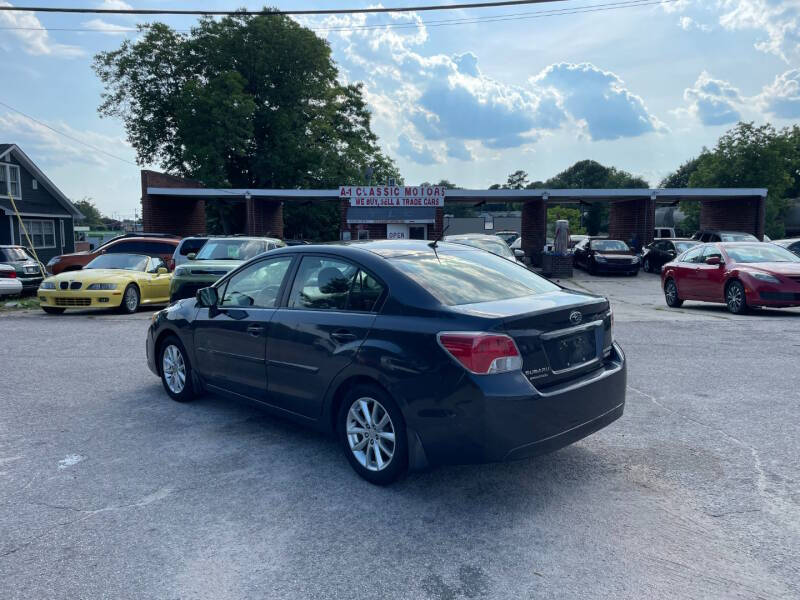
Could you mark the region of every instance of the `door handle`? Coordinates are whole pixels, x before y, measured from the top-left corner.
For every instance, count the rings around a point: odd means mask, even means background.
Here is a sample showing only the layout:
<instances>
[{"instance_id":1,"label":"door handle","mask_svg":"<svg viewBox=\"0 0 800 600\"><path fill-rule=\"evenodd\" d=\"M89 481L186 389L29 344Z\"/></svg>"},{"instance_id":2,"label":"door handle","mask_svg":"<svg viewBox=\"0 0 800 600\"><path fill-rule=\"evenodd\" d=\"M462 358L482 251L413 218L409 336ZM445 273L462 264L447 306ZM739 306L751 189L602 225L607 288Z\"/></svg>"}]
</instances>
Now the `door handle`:
<instances>
[{"instance_id":1,"label":"door handle","mask_svg":"<svg viewBox=\"0 0 800 600\"><path fill-rule=\"evenodd\" d=\"M337 330L330 334L333 339L339 342L344 342L351 341L356 339L356 335L349 331L345 330Z\"/></svg>"},{"instance_id":2,"label":"door handle","mask_svg":"<svg viewBox=\"0 0 800 600\"><path fill-rule=\"evenodd\" d=\"M260 325L255 325L255 324L247 327L248 334L254 337L259 337L264 331L264 327Z\"/></svg>"}]
</instances>

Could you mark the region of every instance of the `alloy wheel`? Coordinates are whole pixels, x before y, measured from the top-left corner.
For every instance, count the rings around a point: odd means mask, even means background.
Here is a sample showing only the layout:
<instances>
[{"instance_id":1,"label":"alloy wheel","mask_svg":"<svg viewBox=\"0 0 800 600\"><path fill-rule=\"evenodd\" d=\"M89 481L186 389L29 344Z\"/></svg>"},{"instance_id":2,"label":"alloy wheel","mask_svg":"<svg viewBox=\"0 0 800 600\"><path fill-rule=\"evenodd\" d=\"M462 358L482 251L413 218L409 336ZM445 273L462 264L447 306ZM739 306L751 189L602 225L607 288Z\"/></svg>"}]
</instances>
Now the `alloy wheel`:
<instances>
[{"instance_id":1,"label":"alloy wheel","mask_svg":"<svg viewBox=\"0 0 800 600\"><path fill-rule=\"evenodd\" d=\"M729 309L734 313L739 313L744 302L744 295L741 286L734 283L730 285L729 284L726 295L726 299Z\"/></svg>"},{"instance_id":2,"label":"alloy wheel","mask_svg":"<svg viewBox=\"0 0 800 600\"><path fill-rule=\"evenodd\" d=\"M132 312L136 310L138 303L137 291L132 285L126 289L124 299L125 305L129 312Z\"/></svg>"},{"instance_id":3,"label":"alloy wheel","mask_svg":"<svg viewBox=\"0 0 800 600\"><path fill-rule=\"evenodd\" d=\"M347 414L346 427L347 440L351 451L356 460L365 468L370 471L380 471L386 468L391 462L394 456L396 446L394 425L388 412L382 404L373 398L367 397L362 397L353 402Z\"/></svg>"},{"instance_id":4,"label":"alloy wheel","mask_svg":"<svg viewBox=\"0 0 800 600\"><path fill-rule=\"evenodd\" d=\"M162 370L165 381L170 391L176 394L180 394L184 389L186 381L186 366L180 349L171 344L164 349L162 361Z\"/></svg>"},{"instance_id":5,"label":"alloy wheel","mask_svg":"<svg viewBox=\"0 0 800 600\"><path fill-rule=\"evenodd\" d=\"M665 292L667 299L669 303L673 303L677 298L677 290L674 282L670 280L666 285Z\"/></svg>"}]
</instances>

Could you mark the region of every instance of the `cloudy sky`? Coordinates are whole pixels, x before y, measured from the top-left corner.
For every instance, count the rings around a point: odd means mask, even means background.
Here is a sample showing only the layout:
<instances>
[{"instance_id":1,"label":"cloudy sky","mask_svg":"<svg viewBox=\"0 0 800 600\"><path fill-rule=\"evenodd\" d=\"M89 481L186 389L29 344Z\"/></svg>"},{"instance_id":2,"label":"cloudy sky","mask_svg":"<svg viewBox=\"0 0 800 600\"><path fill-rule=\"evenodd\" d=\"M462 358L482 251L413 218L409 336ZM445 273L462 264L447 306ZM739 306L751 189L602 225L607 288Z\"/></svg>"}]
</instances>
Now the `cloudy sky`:
<instances>
[{"instance_id":1,"label":"cloudy sky","mask_svg":"<svg viewBox=\"0 0 800 600\"><path fill-rule=\"evenodd\" d=\"M571 0L544 5L398 15L356 16L301 19L329 42L344 81L362 81L383 149L396 160L407 182L435 181L445 177L465 187L485 188L517 169L525 169L533 179L544 179L587 157L639 174L655 186L662 176L713 142L739 119L782 126L800 122L800 3L796 0L615 0ZM131 217L140 197L139 171L120 122L97 117L101 86L90 67L94 53L115 48L141 18L0 12L0 142L17 142L71 198L92 197L105 213ZM264 2L209 0L31 0L25 5L54 6L260 8ZM367 6L375 3L352 0L296 0L274 3L281 8ZM194 21L186 16L161 19L178 29L188 29ZM383 0L388 7L411 3ZM40 121L35 123L10 107Z\"/></svg>"}]
</instances>

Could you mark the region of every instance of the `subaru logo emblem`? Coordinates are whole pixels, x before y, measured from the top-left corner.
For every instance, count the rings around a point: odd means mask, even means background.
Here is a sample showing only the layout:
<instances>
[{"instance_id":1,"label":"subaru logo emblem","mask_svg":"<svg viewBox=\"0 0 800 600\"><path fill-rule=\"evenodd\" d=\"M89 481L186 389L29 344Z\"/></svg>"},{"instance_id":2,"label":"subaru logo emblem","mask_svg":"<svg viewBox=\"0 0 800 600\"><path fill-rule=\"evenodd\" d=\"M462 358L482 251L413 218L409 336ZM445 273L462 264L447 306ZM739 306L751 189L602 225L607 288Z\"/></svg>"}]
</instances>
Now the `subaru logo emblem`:
<instances>
[{"instance_id":1,"label":"subaru logo emblem","mask_svg":"<svg viewBox=\"0 0 800 600\"><path fill-rule=\"evenodd\" d=\"M582 319L582 315L579 311L575 310L577 311L572 311L569 316L569 319L572 324L577 325L581 323Z\"/></svg>"}]
</instances>

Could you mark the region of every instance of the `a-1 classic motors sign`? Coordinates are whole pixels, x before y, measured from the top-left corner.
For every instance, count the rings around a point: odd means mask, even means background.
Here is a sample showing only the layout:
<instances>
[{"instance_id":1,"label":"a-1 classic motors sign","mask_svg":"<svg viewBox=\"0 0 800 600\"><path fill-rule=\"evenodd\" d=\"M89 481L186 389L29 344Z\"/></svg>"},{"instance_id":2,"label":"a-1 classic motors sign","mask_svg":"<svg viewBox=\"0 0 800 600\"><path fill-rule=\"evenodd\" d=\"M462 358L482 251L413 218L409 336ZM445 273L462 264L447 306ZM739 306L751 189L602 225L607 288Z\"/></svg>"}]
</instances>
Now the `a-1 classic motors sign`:
<instances>
[{"instance_id":1,"label":"a-1 classic motors sign","mask_svg":"<svg viewBox=\"0 0 800 600\"><path fill-rule=\"evenodd\" d=\"M367 207L444 207L445 192L446 188L442 186L341 186L339 190L339 199L349 199L350 206Z\"/></svg>"}]
</instances>

